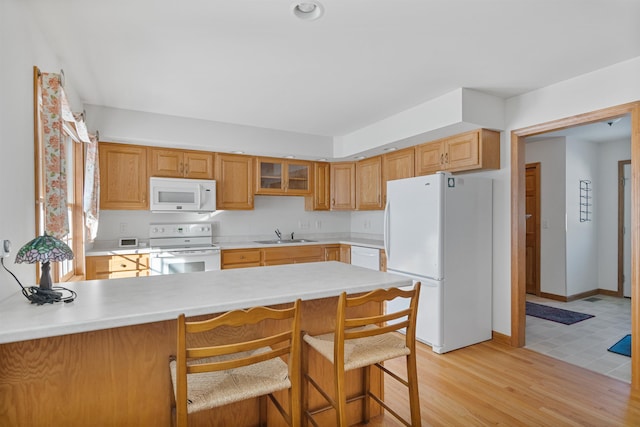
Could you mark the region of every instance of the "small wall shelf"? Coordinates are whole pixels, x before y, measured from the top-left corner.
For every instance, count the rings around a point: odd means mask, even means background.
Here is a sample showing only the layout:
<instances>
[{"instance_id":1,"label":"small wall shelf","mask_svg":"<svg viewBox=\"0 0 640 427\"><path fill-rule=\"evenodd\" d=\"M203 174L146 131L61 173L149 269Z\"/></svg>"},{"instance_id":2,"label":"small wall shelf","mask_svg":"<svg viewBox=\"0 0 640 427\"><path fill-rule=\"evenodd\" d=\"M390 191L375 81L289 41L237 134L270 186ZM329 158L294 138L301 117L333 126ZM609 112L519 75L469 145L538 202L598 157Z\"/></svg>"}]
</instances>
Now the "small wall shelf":
<instances>
[{"instance_id":1,"label":"small wall shelf","mask_svg":"<svg viewBox=\"0 0 640 427\"><path fill-rule=\"evenodd\" d=\"M590 180L580 180L580 222L590 222L592 219L592 189Z\"/></svg>"}]
</instances>

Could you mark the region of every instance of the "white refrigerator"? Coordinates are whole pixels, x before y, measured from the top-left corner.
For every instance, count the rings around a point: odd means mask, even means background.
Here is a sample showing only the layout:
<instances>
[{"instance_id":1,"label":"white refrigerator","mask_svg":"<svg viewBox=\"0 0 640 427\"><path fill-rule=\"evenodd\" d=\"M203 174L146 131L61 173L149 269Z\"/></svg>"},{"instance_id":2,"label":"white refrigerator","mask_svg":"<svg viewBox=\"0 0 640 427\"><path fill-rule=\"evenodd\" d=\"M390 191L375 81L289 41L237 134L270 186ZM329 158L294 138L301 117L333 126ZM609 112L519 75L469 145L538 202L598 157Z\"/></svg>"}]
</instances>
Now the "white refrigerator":
<instances>
[{"instance_id":1,"label":"white refrigerator","mask_svg":"<svg viewBox=\"0 0 640 427\"><path fill-rule=\"evenodd\" d=\"M387 259L387 271L411 277L422 284L418 310L416 336L419 341L429 344L435 353L443 353L483 341L491 339L492 335L492 180L484 178L455 176L441 172L435 174L387 182L387 201L384 217L384 243Z\"/></svg>"}]
</instances>

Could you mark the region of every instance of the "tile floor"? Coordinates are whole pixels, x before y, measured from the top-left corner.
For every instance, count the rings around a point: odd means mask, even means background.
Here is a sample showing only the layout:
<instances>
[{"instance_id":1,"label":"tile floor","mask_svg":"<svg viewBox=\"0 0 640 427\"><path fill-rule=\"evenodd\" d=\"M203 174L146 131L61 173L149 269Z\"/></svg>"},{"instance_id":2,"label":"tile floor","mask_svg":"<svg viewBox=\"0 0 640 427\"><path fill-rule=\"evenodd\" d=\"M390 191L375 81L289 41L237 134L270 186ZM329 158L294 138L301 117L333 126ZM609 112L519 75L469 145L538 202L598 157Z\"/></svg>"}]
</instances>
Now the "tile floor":
<instances>
[{"instance_id":1,"label":"tile floor","mask_svg":"<svg viewBox=\"0 0 640 427\"><path fill-rule=\"evenodd\" d=\"M546 299L531 295L527 295L527 301L529 301L573 311L595 315L595 317L570 325L566 325L526 315L526 348L606 375L627 382L631 382L631 358L607 351L607 349L631 331L630 299L599 295L565 303Z\"/></svg>"}]
</instances>

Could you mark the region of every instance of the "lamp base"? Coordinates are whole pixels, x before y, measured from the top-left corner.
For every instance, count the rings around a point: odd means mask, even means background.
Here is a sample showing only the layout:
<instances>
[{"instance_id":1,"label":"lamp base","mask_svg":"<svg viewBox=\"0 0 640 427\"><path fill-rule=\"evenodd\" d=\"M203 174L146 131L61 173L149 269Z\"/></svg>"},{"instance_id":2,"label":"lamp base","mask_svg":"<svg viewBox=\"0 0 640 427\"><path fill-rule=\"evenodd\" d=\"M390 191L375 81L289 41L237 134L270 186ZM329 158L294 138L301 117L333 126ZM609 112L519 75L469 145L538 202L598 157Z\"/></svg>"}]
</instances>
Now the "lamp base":
<instances>
[{"instance_id":1,"label":"lamp base","mask_svg":"<svg viewBox=\"0 0 640 427\"><path fill-rule=\"evenodd\" d=\"M45 291L51 291L52 287L52 282L50 272L50 261L46 261L42 263L41 269L42 271L39 286L40 290Z\"/></svg>"}]
</instances>

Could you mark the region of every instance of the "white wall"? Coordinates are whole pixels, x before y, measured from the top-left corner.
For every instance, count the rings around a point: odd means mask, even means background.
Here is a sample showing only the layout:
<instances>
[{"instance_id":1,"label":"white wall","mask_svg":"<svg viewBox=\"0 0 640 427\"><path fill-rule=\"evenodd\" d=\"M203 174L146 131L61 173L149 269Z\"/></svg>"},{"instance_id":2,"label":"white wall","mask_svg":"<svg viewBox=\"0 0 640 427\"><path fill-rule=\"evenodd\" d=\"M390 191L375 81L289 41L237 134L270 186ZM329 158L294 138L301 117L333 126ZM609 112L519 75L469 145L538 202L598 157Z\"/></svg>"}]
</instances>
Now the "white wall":
<instances>
[{"instance_id":1,"label":"white wall","mask_svg":"<svg viewBox=\"0 0 640 427\"><path fill-rule=\"evenodd\" d=\"M63 67L27 14L24 13L24 6L17 0L1 0L0 5L0 56L2 63L0 67L0 170L0 240L8 239L12 241L13 249L11 255L4 260L7 267L14 272L25 286L33 285L35 281L35 266L27 264L14 264L15 254L21 246L35 237L33 131L33 66L37 65L44 72L57 72ZM8 273L0 268L0 301L20 288ZM73 92L69 91L69 97L73 99Z\"/></svg>"},{"instance_id":2,"label":"white wall","mask_svg":"<svg viewBox=\"0 0 640 427\"><path fill-rule=\"evenodd\" d=\"M598 153L597 144L590 142L567 138L566 145L567 152L566 177L566 220L567 226L566 247L566 275L567 279L566 296L572 296L598 289L598 264L597 253L598 249L597 232L598 217L595 204L599 204L599 193L595 190L591 192L593 205L591 209L591 221L580 222L580 197L579 184L580 180L590 180L593 188L599 182Z\"/></svg>"},{"instance_id":3,"label":"white wall","mask_svg":"<svg viewBox=\"0 0 640 427\"><path fill-rule=\"evenodd\" d=\"M121 237L135 237L146 241L149 237L149 223L206 222L213 224L214 240L218 242L233 240L259 240L276 238L274 230L278 229L288 238L293 231L298 238L329 238L350 233L350 212L342 212L304 211L304 197L294 196L255 196L255 210L243 211L217 211L212 214L182 213L152 213L148 211L122 211L102 210L97 238L98 244L109 244Z\"/></svg>"},{"instance_id":4,"label":"white wall","mask_svg":"<svg viewBox=\"0 0 640 427\"><path fill-rule=\"evenodd\" d=\"M631 159L631 148L630 139L610 141L598 144L598 154L600 166L598 180L595 187L595 191L598 197L596 207L598 242L598 288L617 292L618 276L618 161Z\"/></svg>"},{"instance_id":5,"label":"white wall","mask_svg":"<svg viewBox=\"0 0 640 427\"><path fill-rule=\"evenodd\" d=\"M552 138L528 143L527 142L525 150L526 163L540 162L541 187L540 192L541 203L540 222L541 226L540 233L540 280L541 292L557 295L566 295L566 234L565 221L566 211L565 207L566 145L564 138Z\"/></svg>"},{"instance_id":6,"label":"white wall","mask_svg":"<svg viewBox=\"0 0 640 427\"><path fill-rule=\"evenodd\" d=\"M283 157L287 155L294 155L299 158L314 160L332 157L332 139L328 137L268 129L164 115L90 105L86 105L87 119L90 129L99 129L101 141L125 142L135 144L185 148L224 152L230 152L239 150L256 155Z\"/></svg>"}]
</instances>

